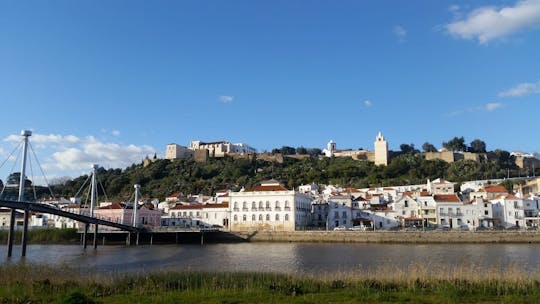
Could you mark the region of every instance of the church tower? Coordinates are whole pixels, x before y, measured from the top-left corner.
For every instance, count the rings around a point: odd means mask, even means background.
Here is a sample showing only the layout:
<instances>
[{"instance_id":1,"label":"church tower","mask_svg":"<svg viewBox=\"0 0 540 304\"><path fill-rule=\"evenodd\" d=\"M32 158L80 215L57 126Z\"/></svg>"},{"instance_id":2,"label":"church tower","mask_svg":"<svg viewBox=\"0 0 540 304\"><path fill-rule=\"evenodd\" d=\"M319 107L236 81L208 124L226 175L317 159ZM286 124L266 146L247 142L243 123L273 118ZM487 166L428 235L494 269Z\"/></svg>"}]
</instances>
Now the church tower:
<instances>
[{"instance_id":1,"label":"church tower","mask_svg":"<svg viewBox=\"0 0 540 304\"><path fill-rule=\"evenodd\" d=\"M384 138L381 132L379 132L374 143L375 165L384 165L384 166L388 165L388 144L386 140Z\"/></svg>"}]
</instances>

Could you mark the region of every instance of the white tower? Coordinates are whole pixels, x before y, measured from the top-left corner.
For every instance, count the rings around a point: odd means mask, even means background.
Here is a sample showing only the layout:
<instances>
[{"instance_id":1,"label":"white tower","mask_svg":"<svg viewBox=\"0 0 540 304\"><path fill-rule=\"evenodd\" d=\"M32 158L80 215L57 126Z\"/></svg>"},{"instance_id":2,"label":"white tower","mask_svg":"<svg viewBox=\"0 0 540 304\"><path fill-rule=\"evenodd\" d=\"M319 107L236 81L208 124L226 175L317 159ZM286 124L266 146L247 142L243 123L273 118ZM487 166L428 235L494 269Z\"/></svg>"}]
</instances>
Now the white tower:
<instances>
[{"instance_id":1,"label":"white tower","mask_svg":"<svg viewBox=\"0 0 540 304\"><path fill-rule=\"evenodd\" d=\"M332 140L330 140L327 144L327 145L326 149L323 150L323 154L327 157L331 157L334 156L334 153L336 149L336 143Z\"/></svg>"},{"instance_id":2,"label":"white tower","mask_svg":"<svg viewBox=\"0 0 540 304\"><path fill-rule=\"evenodd\" d=\"M386 140L384 138L381 132L379 132L374 143L375 163L375 165L384 165L384 166L388 165L388 144Z\"/></svg>"}]
</instances>

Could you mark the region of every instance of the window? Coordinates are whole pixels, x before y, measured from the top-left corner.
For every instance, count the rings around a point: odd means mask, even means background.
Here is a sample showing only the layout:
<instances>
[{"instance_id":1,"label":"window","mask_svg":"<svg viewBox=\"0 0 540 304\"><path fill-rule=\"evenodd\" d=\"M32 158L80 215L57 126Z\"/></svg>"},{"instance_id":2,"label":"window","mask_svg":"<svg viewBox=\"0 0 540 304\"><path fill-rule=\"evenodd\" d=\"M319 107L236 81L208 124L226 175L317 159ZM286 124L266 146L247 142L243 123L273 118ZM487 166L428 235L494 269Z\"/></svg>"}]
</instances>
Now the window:
<instances>
[{"instance_id":1,"label":"window","mask_svg":"<svg viewBox=\"0 0 540 304\"><path fill-rule=\"evenodd\" d=\"M259 216L259 221L263 221L263 216L261 213Z\"/></svg>"},{"instance_id":2,"label":"window","mask_svg":"<svg viewBox=\"0 0 540 304\"><path fill-rule=\"evenodd\" d=\"M444 214L444 209L442 208L440 208L439 212L440 214Z\"/></svg>"},{"instance_id":3,"label":"window","mask_svg":"<svg viewBox=\"0 0 540 304\"><path fill-rule=\"evenodd\" d=\"M253 201L252 204L252 209L256 209L256 202Z\"/></svg>"},{"instance_id":4,"label":"window","mask_svg":"<svg viewBox=\"0 0 540 304\"><path fill-rule=\"evenodd\" d=\"M342 213L342 218L347 218L347 213L348 212L344 211Z\"/></svg>"},{"instance_id":5,"label":"window","mask_svg":"<svg viewBox=\"0 0 540 304\"><path fill-rule=\"evenodd\" d=\"M280 206L280 205L279 201L276 201L275 204L275 209L279 210Z\"/></svg>"},{"instance_id":6,"label":"window","mask_svg":"<svg viewBox=\"0 0 540 304\"><path fill-rule=\"evenodd\" d=\"M245 215L243 215L243 221L246 221L247 220L247 216Z\"/></svg>"},{"instance_id":7,"label":"window","mask_svg":"<svg viewBox=\"0 0 540 304\"><path fill-rule=\"evenodd\" d=\"M252 216L252 221L256 221L256 216L254 213Z\"/></svg>"},{"instance_id":8,"label":"window","mask_svg":"<svg viewBox=\"0 0 540 304\"><path fill-rule=\"evenodd\" d=\"M289 214L285 214L285 221L289 221Z\"/></svg>"},{"instance_id":9,"label":"window","mask_svg":"<svg viewBox=\"0 0 540 304\"><path fill-rule=\"evenodd\" d=\"M243 207L243 209L247 209L247 202L244 201L242 205Z\"/></svg>"},{"instance_id":10,"label":"window","mask_svg":"<svg viewBox=\"0 0 540 304\"><path fill-rule=\"evenodd\" d=\"M488 210L485 210L484 213L485 215L489 215L489 214Z\"/></svg>"},{"instance_id":11,"label":"window","mask_svg":"<svg viewBox=\"0 0 540 304\"><path fill-rule=\"evenodd\" d=\"M275 217L275 221L279 221L280 220L279 215L280 214L276 214ZM320 218L320 215L319 216Z\"/></svg>"},{"instance_id":12,"label":"window","mask_svg":"<svg viewBox=\"0 0 540 304\"><path fill-rule=\"evenodd\" d=\"M266 201L266 208L267 210L270 209L270 202L268 201Z\"/></svg>"},{"instance_id":13,"label":"window","mask_svg":"<svg viewBox=\"0 0 540 304\"><path fill-rule=\"evenodd\" d=\"M404 210L402 210L402 215L406 215L406 211Z\"/></svg>"},{"instance_id":14,"label":"window","mask_svg":"<svg viewBox=\"0 0 540 304\"><path fill-rule=\"evenodd\" d=\"M406 199L404 202L404 207L407 208L408 206L408 202Z\"/></svg>"},{"instance_id":15,"label":"window","mask_svg":"<svg viewBox=\"0 0 540 304\"><path fill-rule=\"evenodd\" d=\"M428 207L427 206L427 201L424 201L424 206Z\"/></svg>"},{"instance_id":16,"label":"window","mask_svg":"<svg viewBox=\"0 0 540 304\"><path fill-rule=\"evenodd\" d=\"M334 218L339 218L339 214L338 211L335 211L334 214Z\"/></svg>"},{"instance_id":17,"label":"window","mask_svg":"<svg viewBox=\"0 0 540 304\"><path fill-rule=\"evenodd\" d=\"M259 203L259 209L263 209L264 207L263 208L263 203L261 200Z\"/></svg>"},{"instance_id":18,"label":"window","mask_svg":"<svg viewBox=\"0 0 540 304\"><path fill-rule=\"evenodd\" d=\"M289 202L287 201L285 201L285 208L289 208L290 206L289 207Z\"/></svg>"},{"instance_id":19,"label":"window","mask_svg":"<svg viewBox=\"0 0 540 304\"><path fill-rule=\"evenodd\" d=\"M237 209L238 207L238 203L236 202L234 202L234 208Z\"/></svg>"},{"instance_id":20,"label":"window","mask_svg":"<svg viewBox=\"0 0 540 304\"><path fill-rule=\"evenodd\" d=\"M270 221L270 214L267 214L266 217L266 221Z\"/></svg>"},{"instance_id":21,"label":"window","mask_svg":"<svg viewBox=\"0 0 540 304\"><path fill-rule=\"evenodd\" d=\"M234 215L234 221L238 221L238 216L236 215Z\"/></svg>"}]
</instances>

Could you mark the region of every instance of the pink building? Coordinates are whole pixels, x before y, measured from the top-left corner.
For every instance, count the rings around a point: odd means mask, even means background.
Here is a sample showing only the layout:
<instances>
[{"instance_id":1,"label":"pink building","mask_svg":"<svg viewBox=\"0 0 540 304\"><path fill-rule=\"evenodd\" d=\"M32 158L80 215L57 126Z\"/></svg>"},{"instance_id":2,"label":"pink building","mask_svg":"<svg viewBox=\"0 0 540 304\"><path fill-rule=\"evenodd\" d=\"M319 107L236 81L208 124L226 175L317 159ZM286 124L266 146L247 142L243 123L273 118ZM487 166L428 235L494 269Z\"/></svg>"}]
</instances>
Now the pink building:
<instances>
[{"instance_id":1,"label":"pink building","mask_svg":"<svg viewBox=\"0 0 540 304\"><path fill-rule=\"evenodd\" d=\"M114 222L119 223L130 226L133 225L133 210L132 206L127 206L123 203L113 203L113 204L96 209L94 212L95 217ZM145 205L139 205L137 214L138 216L138 226L148 226L155 227L160 226L161 222L161 210L155 210Z\"/></svg>"}]
</instances>

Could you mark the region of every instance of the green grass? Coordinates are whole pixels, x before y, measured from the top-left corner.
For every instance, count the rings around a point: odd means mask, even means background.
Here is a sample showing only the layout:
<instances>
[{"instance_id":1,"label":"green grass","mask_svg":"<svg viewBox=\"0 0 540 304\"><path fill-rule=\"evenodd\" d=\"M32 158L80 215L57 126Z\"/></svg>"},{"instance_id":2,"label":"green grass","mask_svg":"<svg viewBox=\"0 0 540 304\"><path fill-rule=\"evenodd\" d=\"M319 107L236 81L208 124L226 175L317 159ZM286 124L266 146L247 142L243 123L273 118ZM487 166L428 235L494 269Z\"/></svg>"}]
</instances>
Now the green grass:
<instances>
[{"instance_id":1,"label":"green grass","mask_svg":"<svg viewBox=\"0 0 540 304\"><path fill-rule=\"evenodd\" d=\"M511 267L503 272L497 266L493 269L481 271L456 268L453 272L449 269L435 269L426 272L424 266L414 266L400 270L385 267L376 271L359 274L336 274L320 277L272 273L236 272L160 272L147 274L97 275L81 275L82 271L69 268L55 268L43 266L15 264L0 266L0 303L218 303L222 304L245 303L540 303L540 282L535 272L521 272Z\"/></svg>"},{"instance_id":2,"label":"green grass","mask_svg":"<svg viewBox=\"0 0 540 304\"><path fill-rule=\"evenodd\" d=\"M34 229L28 230L28 239L29 243L53 243L57 244L68 243L79 243L80 238L77 232L77 229L73 228L57 229L52 228L50 229ZM0 230L0 242L7 242L8 230ZM15 238L14 239L15 242L20 242L22 235L22 230L17 230L14 234Z\"/></svg>"}]
</instances>

